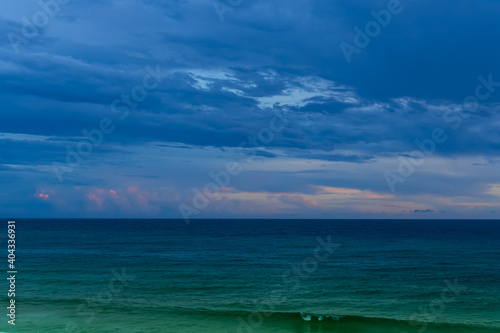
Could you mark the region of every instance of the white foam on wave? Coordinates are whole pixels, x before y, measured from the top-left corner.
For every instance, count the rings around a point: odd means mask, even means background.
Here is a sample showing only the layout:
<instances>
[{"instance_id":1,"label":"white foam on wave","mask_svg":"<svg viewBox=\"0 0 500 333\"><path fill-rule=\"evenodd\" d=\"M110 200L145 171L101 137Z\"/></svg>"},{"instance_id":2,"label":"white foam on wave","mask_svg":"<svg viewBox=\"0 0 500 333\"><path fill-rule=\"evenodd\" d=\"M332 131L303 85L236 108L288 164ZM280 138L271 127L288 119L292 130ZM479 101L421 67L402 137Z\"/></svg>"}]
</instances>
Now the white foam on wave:
<instances>
[{"instance_id":1,"label":"white foam on wave","mask_svg":"<svg viewBox=\"0 0 500 333\"><path fill-rule=\"evenodd\" d=\"M318 321L322 321L329 318L338 321L345 316L333 315L314 314L310 314L301 312L300 314L301 318L305 321L311 321L315 318L317 318Z\"/></svg>"}]
</instances>

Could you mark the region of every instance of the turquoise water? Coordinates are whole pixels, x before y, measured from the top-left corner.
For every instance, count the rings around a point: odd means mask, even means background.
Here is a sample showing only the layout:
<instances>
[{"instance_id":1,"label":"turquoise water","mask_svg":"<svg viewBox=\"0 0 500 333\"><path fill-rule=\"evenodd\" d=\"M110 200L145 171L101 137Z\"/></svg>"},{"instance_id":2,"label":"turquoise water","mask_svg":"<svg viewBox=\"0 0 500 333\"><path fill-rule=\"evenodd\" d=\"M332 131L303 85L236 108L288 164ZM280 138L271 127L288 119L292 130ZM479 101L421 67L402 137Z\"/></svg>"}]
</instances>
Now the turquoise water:
<instances>
[{"instance_id":1,"label":"turquoise water","mask_svg":"<svg viewBox=\"0 0 500 333\"><path fill-rule=\"evenodd\" d=\"M277 220L213 220L193 221L189 225L177 220L17 220L17 237L16 326L7 325L7 316L0 324L0 331L7 332L270 332L500 332L500 221L347 220L343 221ZM4 305L8 302L6 293L2 293ZM6 281L2 286L7 292L8 286Z\"/></svg>"}]
</instances>

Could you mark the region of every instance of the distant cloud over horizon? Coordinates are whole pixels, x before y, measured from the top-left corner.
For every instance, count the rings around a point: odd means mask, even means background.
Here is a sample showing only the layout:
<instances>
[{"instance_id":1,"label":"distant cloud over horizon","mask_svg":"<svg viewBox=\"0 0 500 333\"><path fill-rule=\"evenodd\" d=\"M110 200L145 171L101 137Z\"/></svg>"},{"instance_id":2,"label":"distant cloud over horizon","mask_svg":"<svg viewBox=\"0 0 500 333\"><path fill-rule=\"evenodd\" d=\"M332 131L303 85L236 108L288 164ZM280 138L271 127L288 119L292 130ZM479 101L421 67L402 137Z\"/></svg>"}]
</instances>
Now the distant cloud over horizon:
<instances>
[{"instance_id":1,"label":"distant cloud over horizon","mask_svg":"<svg viewBox=\"0 0 500 333\"><path fill-rule=\"evenodd\" d=\"M500 3L491 0L471 1L389 0L359 1L243 1L222 13L212 1L186 0L162 1L155 0L105 1L27 0L22 3L8 2L0 3L0 114L0 215L7 217L110 217L205 218L216 217L347 218L497 218L500 192L500 131L500 45L498 41ZM345 42L360 50L346 57ZM385 22L380 17L397 7Z\"/></svg>"}]
</instances>

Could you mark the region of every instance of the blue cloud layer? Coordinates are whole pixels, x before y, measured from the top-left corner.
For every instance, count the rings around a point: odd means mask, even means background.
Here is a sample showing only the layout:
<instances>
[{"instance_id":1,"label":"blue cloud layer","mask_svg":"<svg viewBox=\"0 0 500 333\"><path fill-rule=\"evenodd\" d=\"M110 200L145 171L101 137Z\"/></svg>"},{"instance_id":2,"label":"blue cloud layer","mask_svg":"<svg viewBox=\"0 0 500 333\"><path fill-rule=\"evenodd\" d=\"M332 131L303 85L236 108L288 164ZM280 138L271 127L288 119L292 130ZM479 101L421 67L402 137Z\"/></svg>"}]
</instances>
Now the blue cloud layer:
<instances>
[{"instance_id":1,"label":"blue cloud layer","mask_svg":"<svg viewBox=\"0 0 500 333\"><path fill-rule=\"evenodd\" d=\"M284 210L262 213L267 216L289 216L291 211L303 217L352 216L371 216L374 210L359 200L394 195L389 200L414 204L385 214L428 212L417 216L490 216L496 201L490 189L500 182L496 173L500 144L498 131L500 102L500 49L497 36L500 5L495 1L402 1L400 12L348 62L339 46L342 42L355 45L356 32L374 20L373 14L387 9L392 1L245 1L223 14L223 22L210 1L97 1L60 3L46 0L47 20L30 35L26 34L44 13L38 1L0 4L0 115L0 182L4 194L0 210L5 216L135 216L178 217L178 203L191 202L194 189L210 181L209 172L223 169L228 160L240 161L246 171L231 181L229 194L219 198L199 216L257 216L259 196L276 195ZM68 149L76 150L84 138L83 130L98 129L103 117L111 121L115 129L61 180L54 174L53 163L67 165ZM412 153L440 127L447 136L413 173L397 184L397 192L392 194L383 174L397 172L403 158L415 162ZM159 69L162 82L145 97L123 118L111 108L118 99L124 108L124 97L143 84L148 68ZM365 190L339 208L324 208L310 186ZM464 113L464 99L478 94L486 96L472 112ZM110 195L101 197L102 189L123 192L120 200ZM282 193L299 193L307 197L291 197ZM233 207L251 207L240 214ZM47 192L49 198L41 200L39 194ZM491 86L482 84L491 75ZM282 124L280 131L268 130Z\"/></svg>"}]
</instances>

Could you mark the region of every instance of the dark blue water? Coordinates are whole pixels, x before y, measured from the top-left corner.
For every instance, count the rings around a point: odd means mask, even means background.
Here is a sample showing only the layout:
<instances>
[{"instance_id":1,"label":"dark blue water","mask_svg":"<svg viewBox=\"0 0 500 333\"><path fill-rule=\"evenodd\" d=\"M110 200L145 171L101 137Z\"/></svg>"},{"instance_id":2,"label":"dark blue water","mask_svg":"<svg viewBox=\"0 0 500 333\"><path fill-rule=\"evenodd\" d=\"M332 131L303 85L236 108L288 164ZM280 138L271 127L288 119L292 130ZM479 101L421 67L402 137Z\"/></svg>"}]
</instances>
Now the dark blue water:
<instances>
[{"instance_id":1,"label":"dark blue water","mask_svg":"<svg viewBox=\"0 0 500 333\"><path fill-rule=\"evenodd\" d=\"M466 220L199 220L187 225L181 220L16 220L18 280L16 332L424 332L500 332L500 221ZM12 332L3 320L0 331Z\"/></svg>"}]
</instances>

